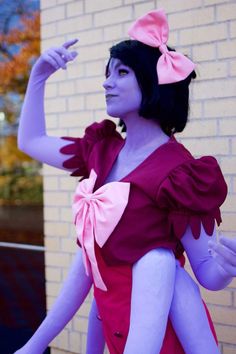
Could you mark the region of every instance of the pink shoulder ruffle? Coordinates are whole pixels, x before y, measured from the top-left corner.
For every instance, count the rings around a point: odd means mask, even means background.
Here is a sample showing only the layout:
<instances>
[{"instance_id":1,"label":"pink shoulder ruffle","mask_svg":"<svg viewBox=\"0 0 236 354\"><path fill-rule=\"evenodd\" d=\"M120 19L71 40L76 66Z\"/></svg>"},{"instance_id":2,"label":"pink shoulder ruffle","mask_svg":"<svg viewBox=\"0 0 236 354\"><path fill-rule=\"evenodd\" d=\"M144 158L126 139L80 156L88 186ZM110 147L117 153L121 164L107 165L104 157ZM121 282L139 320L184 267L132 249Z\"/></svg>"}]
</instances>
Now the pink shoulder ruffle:
<instances>
[{"instance_id":1,"label":"pink shoulder ruffle","mask_svg":"<svg viewBox=\"0 0 236 354\"><path fill-rule=\"evenodd\" d=\"M190 225L194 238L199 238L202 224L207 234L212 235L214 229L215 219L218 225L221 223L221 216L219 207L223 204L227 194L227 186L219 166L215 158L209 156L198 159L193 159L188 161L174 169L162 183L157 194L157 202L159 207L168 209L169 213L169 224L170 230L179 240L185 232L188 225Z\"/></svg>"},{"instance_id":2,"label":"pink shoulder ruffle","mask_svg":"<svg viewBox=\"0 0 236 354\"><path fill-rule=\"evenodd\" d=\"M83 176L88 177L89 173L87 168L87 164L88 158L95 144L105 138L111 136L120 136L116 129L116 125L112 121L108 120L104 120L99 123L95 122L86 128L84 137L80 138L62 137L63 140L68 140L69 144L60 149L60 153L67 155L72 155L68 159L64 161L63 166L69 169L75 169L71 175L74 176Z\"/></svg>"}]
</instances>

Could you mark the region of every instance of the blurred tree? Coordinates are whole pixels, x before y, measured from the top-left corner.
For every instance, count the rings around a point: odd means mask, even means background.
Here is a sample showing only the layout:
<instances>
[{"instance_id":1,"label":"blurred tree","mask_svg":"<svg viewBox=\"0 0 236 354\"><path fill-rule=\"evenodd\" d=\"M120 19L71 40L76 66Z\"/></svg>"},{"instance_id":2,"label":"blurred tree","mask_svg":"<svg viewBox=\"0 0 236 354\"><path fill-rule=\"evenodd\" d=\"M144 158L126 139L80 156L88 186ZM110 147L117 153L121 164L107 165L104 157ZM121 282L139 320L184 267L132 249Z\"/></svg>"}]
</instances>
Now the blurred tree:
<instances>
[{"instance_id":1,"label":"blurred tree","mask_svg":"<svg viewBox=\"0 0 236 354\"><path fill-rule=\"evenodd\" d=\"M35 10L35 6L29 6L37 2L26 0L16 0L12 2L10 1L0 0L1 13L0 16L0 76L1 80L0 91L0 110L4 111L6 118L9 123L13 123L17 118L23 98L32 65L38 56L40 51L40 19L39 10Z\"/></svg>"},{"instance_id":2,"label":"blurred tree","mask_svg":"<svg viewBox=\"0 0 236 354\"><path fill-rule=\"evenodd\" d=\"M7 136L4 140L4 144L0 147L0 172L3 171L8 170L12 170L21 166L22 162L32 161L32 159L23 153L19 150L18 151L16 137L12 135L9 135L11 136Z\"/></svg>"}]
</instances>

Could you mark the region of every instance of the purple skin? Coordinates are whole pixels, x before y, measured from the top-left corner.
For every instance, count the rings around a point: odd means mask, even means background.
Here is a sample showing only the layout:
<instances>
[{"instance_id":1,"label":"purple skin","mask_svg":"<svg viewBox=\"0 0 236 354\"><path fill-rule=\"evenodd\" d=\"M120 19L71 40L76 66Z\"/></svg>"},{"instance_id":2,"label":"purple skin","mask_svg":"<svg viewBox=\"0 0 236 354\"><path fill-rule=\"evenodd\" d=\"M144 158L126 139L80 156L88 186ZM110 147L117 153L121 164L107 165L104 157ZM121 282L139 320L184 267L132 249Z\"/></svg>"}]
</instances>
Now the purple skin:
<instances>
[{"instance_id":1,"label":"purple skin","mask_svg":"<svg viewBox=\"0 0 236 354\"><path fill-rule=\"evenodd\" d=\"M192 354L219 353L210 331L197 285L193 281L185 270L181 268L175 260L171 251L159 249L148 253L134 265L131 305L131 318L130 329L125 349L125 354L135 353L140 354L144 352L156 353L161 345L165 329L165 325L168 314L185 351ZM134 74L130 68L126 67L114 58L110 64L107 77L104 86L106 93L107 111L109 115L122 118L127 126L127 133L126 142L109 176L107 181L118 180L134 168L154 150L168 139L157 124L139 117L138 113L141 97L141 93ZM59 149L68 143L64 140L56 137L49 137L46 133L44 111L44 89L47 78L59 69L66 69L66 65L69 61L73 61L78 54L74 51L70 51L70 47L75 44L78 40L71 40L59 47L52 48L43 53L34 66L29 82L21 116L18 138L19 148L37 160L62 169L64 155L59 153ZM236 240L229 239L223 236L218 244L214 235L210 240L202 228L200 239L195 241L189 228L183 237L182 241L194 272L199 282L205 287L212 290L220 290L229 284L233 276L236 276ZM79 250L70 269L68 277L59 295L47 316L33 336L16 354L41 354L52 340L56 337L74 315L83 302L92 284L92 280L85 274ZM94 348L97 348L96 354L103 352L104 339L101 324L95 315L97 305L93 303L90 316L87 349L87 354L95 354ZM80 286L75 286L77 277L81 279ZM147 331L147 316L152 328ZM163 269L168 270L168 276L163 277ZM136 311L142 307L145 311ZM129 100L126 99L129 92Z\"/></svg>"}]
</instances>

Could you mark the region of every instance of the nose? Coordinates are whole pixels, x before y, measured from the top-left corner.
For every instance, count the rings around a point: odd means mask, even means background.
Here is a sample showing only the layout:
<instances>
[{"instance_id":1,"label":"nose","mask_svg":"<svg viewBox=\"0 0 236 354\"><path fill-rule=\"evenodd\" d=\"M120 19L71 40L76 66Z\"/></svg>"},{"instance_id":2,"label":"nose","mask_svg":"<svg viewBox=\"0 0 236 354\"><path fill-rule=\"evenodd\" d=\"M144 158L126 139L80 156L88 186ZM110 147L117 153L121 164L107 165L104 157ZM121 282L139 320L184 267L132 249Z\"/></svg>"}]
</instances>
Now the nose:
<instances>
[{"instance_id":1,"label":"nose","mask_svg":"<svg viewBox=\"0 0 236 354\"><path fill-rule=\"evenodd\" d=\"M111 88L114 87L114 81L112 77L112 75L108 76L110 77L107 77L103 84L104 89L106 90Z\"/></svg>"}]
</instances>

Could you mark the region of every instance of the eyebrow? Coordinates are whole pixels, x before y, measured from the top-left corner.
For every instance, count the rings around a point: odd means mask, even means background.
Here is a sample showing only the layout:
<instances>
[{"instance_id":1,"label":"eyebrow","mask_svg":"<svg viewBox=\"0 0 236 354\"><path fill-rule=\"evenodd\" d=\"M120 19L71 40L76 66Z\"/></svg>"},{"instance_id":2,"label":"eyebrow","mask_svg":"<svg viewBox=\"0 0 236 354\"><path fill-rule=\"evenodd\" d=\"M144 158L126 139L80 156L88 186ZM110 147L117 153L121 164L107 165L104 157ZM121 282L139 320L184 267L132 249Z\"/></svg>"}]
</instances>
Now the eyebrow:
<instances>
[{"instance_id":1,"label":"eyebrow","mask_svg":"<svg viewBox=\"0 0 236 354\"><path fill-rule=\"evenodd\" d=\"M126 66L127 68L127 65L126 65L119 60L119 62L118 62L114 65L113 69L116 69L121 66ZM108 66L108 70L109 72L109 68Z\"/></svg>"}]
</instances>

